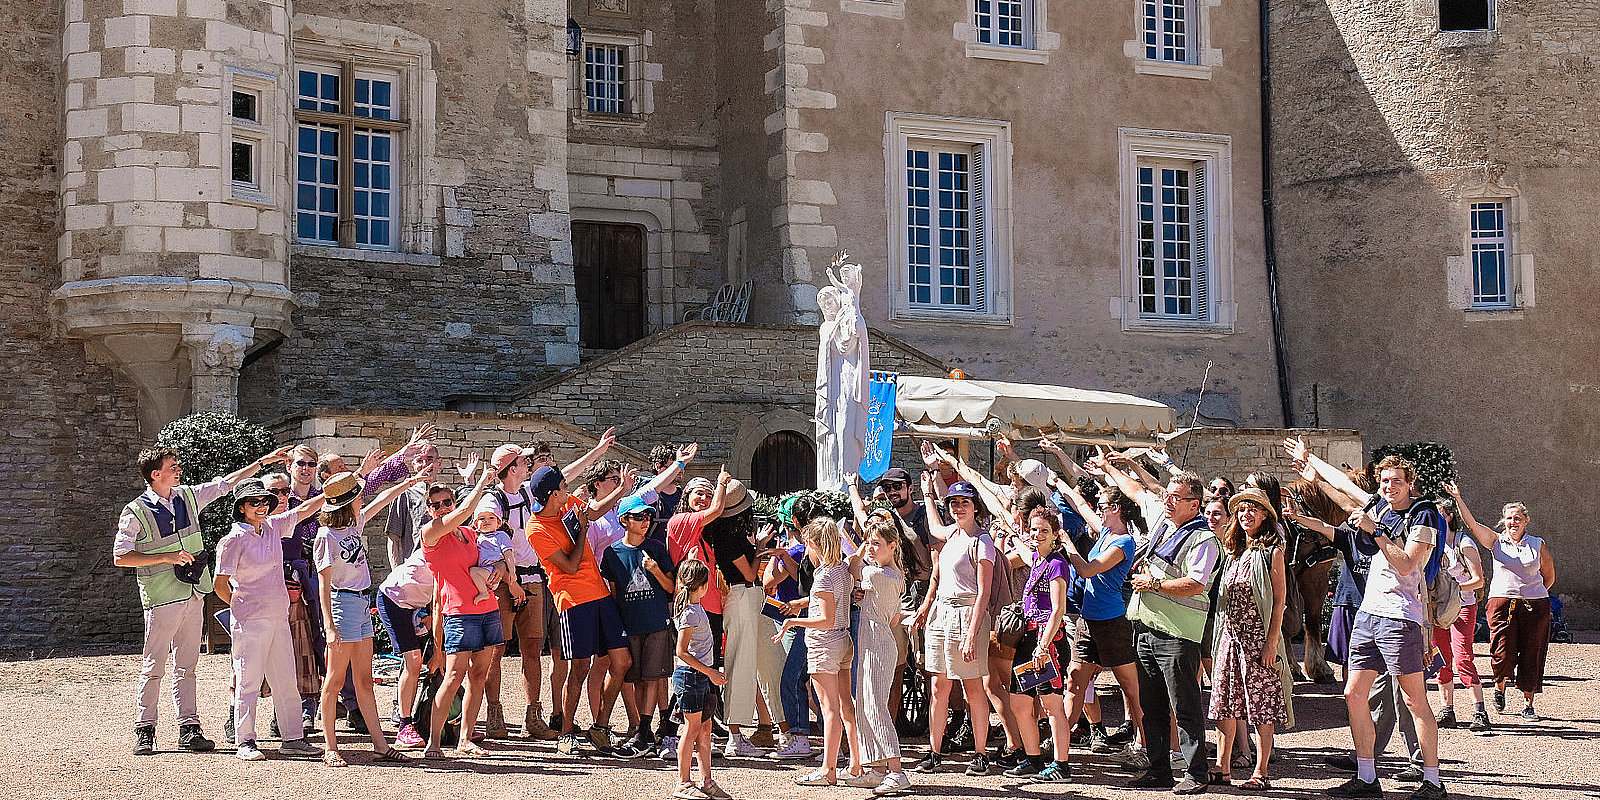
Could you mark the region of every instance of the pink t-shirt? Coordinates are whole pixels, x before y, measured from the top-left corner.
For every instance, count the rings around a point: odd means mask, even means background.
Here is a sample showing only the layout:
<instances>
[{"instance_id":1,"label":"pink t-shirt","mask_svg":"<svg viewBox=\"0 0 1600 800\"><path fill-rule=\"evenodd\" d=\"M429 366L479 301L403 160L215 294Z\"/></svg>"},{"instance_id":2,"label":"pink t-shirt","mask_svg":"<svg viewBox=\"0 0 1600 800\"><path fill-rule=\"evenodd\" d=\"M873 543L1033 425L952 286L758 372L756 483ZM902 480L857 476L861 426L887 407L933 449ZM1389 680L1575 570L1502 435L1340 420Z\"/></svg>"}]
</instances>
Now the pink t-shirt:
<instances>
[{"instance_id":1,"label":"pink t-shirt","mask_svg":"<svg viewBox=\"0 0 1600 800\"><path fill-rule=\"evenodd\" d=\"M479 556L476 531L462 526L457 531L444 536L432 545L424 545L424 559L436 578L444 615L480 614L498 611L498 599L492 594L482 602L475 602L478 590L468 570L478 564Z\"/></svg>"}]
</instances>

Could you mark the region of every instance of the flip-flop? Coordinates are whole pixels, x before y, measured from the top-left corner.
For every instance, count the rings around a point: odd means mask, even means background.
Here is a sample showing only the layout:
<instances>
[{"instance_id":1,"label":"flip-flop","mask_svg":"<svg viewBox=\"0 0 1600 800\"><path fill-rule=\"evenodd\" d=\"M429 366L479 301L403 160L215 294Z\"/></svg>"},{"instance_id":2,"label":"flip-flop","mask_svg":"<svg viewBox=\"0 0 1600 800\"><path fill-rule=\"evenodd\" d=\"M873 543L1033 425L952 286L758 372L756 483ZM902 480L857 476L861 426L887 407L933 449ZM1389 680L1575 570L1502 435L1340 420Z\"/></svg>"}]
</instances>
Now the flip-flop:
<instances>
[{"instance_id":1,"label":"flip-flop","mask_svg":"<svg viewBox=\"0 0 1600 800\"><path fill-rule=\"evenodd\" d=\"M1257 776L1253 776L1239 784L1239 788L1255 791L1265 791L1271 789L1271 783L1269 778Z\"/></svg>"},{"instance_id":2,"label":"flip-flop","mask_svg":"<svg viewBox=\"0 0 1600 800\"><path fill-rule=\"evenodd\" d=\"M375 761L380 762L403 764L407 764L412 763L413 759L392 746L384 752L377 755Z\"/></svg>"},{"instance_id":3,"label":"flip-flop","mask_svg":"<svg viewBox=\"0 0 1600 800\"><path fill-rule=\"evenodd\" d=\"M339 752L330 750L323 753L322 760L325 765L331 768L338 768L347 767L348 763Z\"/></svg>"}]
</instances>

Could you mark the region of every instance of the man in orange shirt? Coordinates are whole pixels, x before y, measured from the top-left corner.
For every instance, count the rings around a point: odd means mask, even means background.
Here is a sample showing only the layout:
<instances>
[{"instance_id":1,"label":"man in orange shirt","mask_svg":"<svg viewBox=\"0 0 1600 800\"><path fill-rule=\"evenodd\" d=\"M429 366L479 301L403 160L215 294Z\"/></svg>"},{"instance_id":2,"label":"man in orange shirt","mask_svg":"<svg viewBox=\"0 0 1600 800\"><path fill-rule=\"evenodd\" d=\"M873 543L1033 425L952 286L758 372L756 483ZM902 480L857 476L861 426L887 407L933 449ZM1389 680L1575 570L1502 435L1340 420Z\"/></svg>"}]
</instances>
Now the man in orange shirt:
<instances>
[{"instance_id":1,"label":"man in orange shirt","mask_svg":"<svg viewBox=\"0 0 1600 800\"><path fill-rule=\"evenodd\" d=\"M568 664L557 752L567 755L579 754L579 741L575 732L574 715L590 669L590 658L609 655L609 667L603 687L601 708L612 708L632 661L621 616L599 570L597 556L588 545L586 533L590 514L588 504L569 495L562 472L554 466L543 466L528 481L532 497L541 508L528 519L526 535L548 574L548 582L557 613L557 638L553 654Z\"/></svg>"}]
</instances>

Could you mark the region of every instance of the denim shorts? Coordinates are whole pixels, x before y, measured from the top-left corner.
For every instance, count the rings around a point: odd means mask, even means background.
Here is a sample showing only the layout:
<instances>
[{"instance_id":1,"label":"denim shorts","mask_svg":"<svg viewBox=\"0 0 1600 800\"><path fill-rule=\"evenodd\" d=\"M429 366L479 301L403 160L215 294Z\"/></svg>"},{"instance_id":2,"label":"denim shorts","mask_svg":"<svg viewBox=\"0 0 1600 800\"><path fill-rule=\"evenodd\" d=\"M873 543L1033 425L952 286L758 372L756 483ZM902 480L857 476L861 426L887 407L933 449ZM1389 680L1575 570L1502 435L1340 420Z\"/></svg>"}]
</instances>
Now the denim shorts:
<instances>
[{"instance_id":1,"label":"denim shorts","mask_svg":"<svg viewBox=\"0 0 1600 800\"><path fill-rule=\"evenodd\" d=\"M679 666L674 670L671 680L672 692L678 708L683 714L698 713L709 716L714 715L720 703L719 690L713 686L708 676L692 667Z\"/></svg>"},{"instance_id":2,"label":"denim shorts","mask_svg":"<svg viewBox=\"0 0 1600 800\"><path fill-rule=\"evenodd\" d=\"M331 613L335 629L341 641L353 642L374 638L374 627L371 617L370 604L365 594L344 592L335 590L331 594Z\"/></svg>"},{"instance_id":3,"label":"denim shorts","mask_svg":"<svg viewBox=\"0 0 1600 800\"><path fill-rule=\"evenodd\" d=\"M422 646L418 624L427 618L427 609L412 609L399 605L380 591L378 595L378 607L379 617L389 634L393 652L403 654L408 652L421 650Z\"/></svg>"},{"instance_id":4,"label":"denim shorts","mask_svg":"<svg viewBox=\"0 0 1600 800\"><path fill-rule=\"evenodd\" d=\"M444 647L447 654L463 652L476 652L502 644L504 640L500 616L498 610L477 614L445 615L443 623Z\"/></svg>"}]
</instances>

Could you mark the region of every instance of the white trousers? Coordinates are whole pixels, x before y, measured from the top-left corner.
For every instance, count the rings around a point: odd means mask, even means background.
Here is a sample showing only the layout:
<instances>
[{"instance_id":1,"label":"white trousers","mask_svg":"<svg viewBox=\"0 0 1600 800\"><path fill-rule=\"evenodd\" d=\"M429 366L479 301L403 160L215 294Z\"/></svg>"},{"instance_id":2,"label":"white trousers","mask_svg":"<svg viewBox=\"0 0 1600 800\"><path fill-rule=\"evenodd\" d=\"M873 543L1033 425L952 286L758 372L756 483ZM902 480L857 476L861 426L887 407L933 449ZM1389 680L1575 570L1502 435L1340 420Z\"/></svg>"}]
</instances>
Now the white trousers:
<instances>
[{"instance_id":1,"label":"white trousers","mask_svg":"<svg viewBox=\"0 0 1600 800\"><path fill-rule=\"evenodd\" d=\"M256 740L256 708L264 678L271 690L276 719L284 742L303 738L301 699L297 688L293 646L287 615L280 618L268 618L240 622L236 619L231 627L235 685L236 741L241 743Z\"/></svg>"},{"instance_id":2,"label":"white trousers","mask_svg":"<svg viewBox=\"0 0 1600 800\"><path fill-rule=\"evenodd\" d=\"M775 721L783 719L780 691L785 655L782 646L771 639L776 632L775 623L761 613L766 595L760 586L732 586L725 603L724 627L726 636L725 668L728 679L725 708L727 725L752 726L756 724L756 694L758 690L765 696L768 709Z\"/></svg>"},{"instance_id":3,"label":"white trousers","mask_svg":"<svg viewBox=\"0 0 1600 800\"><path fill-rule=\"evenodd\" d=\"M154 725L158 719L161 685L169 655L174 663L172 696L179 724L194 724L199 722L197 703L196 674L202 630L204 600L202 595L192 593L188 600L163 605L143 611L145 631L142 663L137 698L137 725Z\"/></svg>"}]
</instances>

